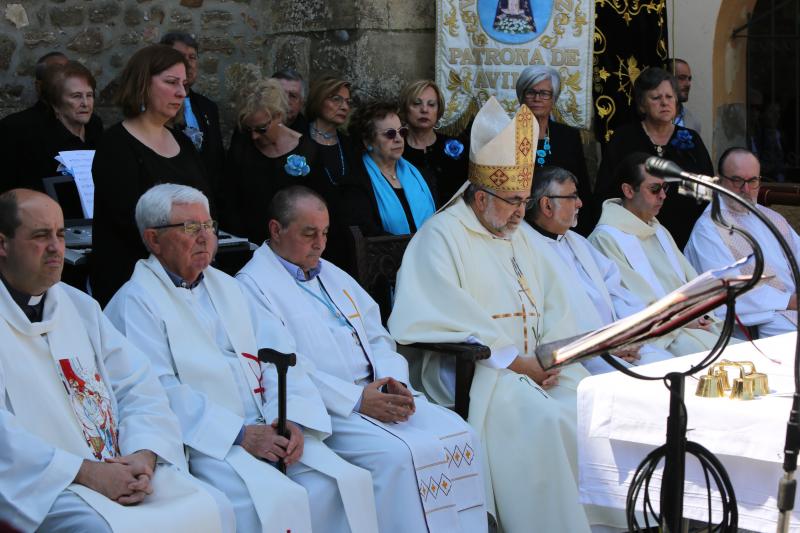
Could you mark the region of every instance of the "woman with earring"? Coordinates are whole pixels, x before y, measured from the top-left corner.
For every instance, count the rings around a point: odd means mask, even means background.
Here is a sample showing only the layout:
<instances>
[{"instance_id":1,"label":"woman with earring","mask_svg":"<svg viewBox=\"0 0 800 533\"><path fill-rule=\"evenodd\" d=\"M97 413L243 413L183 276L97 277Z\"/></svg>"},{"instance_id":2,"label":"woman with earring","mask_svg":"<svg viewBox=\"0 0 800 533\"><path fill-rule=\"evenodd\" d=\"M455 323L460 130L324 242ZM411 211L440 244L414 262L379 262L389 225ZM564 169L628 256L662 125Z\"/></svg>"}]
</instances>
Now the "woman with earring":
<instances>
[{"instance_id":1,"label":"woman with earring","mask_svg":"<svg viewBox=\"0 0 800 533\"><path fill-rule=\"evenodd\" d=\"M93 113L96 82L90 71L83 65L75 61L69 61L64 64L54 64L46 69L42 78L41 91L41 99L47 106L47 115L44 126L30 132L31 138L22 145L21 149L12 154L4 173L2 191L17 187L24 187L44 191L42 178L57 176L59 164L55 158L61 151L84 150L91 150L95 148L103 132L102 120Z\"/></svg>"},{"instance_id":2,"label":"woman with earring","mask_svg":"<svg viewBox=\"0 0 800 533\"><path fill-rule=\"evenodd\" d=\"M404 158L418 169L431 175L435 198L438 206L445 204L466 180L468 163L468 150L460 140L447 136L435 131L435 126L444 113L445 102L438 86L432 80L417 80L403 88L399 97L400 110L399 114L401 121L407 124L409 131L405 141Z\"/></svg>"},{"instance_id":3,"label":"woman with earring","mask_svg":"<svg viewBox=\"0 0 800 533\"><path fill-rule=\"evenodd\" d=\"M659 68L648 68L641 73L634 83L634 99L639 119L620 127L605 147L596 182L596 196L600 201L622 195L615 177L615 169L627 155L633 152L641 152L673 161L686 171L706 175L713 175L713 165L706 147L697 132L674 124L678 102L678 90L677 81L671 73ZM671 192L660 211L658 217L659 222L668 229L679 248L683 249L687 243L695 222L705 208L705 203L699 203L691 198Z\"/></svg>"},{"instance_id":4,"label":"woman with earring","mask_svg":"<svg viewBox=\"0 0 800 533\"><path fill-rule=\"evenodd\" d=\"M181 111L186 92L185 87L187 66L184 55L167 45L152 45L139 50L131 57L120 76L116 100L126 118L106 131L96 151L92 171L95 185L93 235L93 250L90 260L90 282L93 295L103 306L131 275L136 261L148 256L134 221L135 205L141 195L156 183L175 183L193 186L203 191L215 207L202 162L191 140L180 132L166 126Z\"/></svg>"},{"instance_id":5,"label":"woman with earring","mask_svg":"<svg viewBox=\"0 0 800 533\"><path fill-rule=\"evenodd\" d=\"M362 154L360 162L344 192L345 213L349 220L348 225L357 225L365 235L395 234L394 235L414 234L435 211L435 204L429 185L419 170L402 157L408 128L402 125L396 105L386 102L372 102L358 109L354 114L350 127L352 136L361 142Z\"/></svg>"},{"instance_id":6,"label":"woman with earring","mask_svg":"<svg viewBox=\"0 0 800 533\"><path fill-rule=\"evenodd\" d=\"M580 132L578 129L558 122L552 116L554 106L560 96L561 80L558 71L552 67L536 65L527 67L521 72L516 85L516 91L519 102L528 106L539 123L539 139L537 144L536 167L555 166L569 170L577 179L577 192L583 203L577 225L573 230L584 236L589 236L600 215L595 212L593 197L585 160Z\"/></svg>"}]
</instances>

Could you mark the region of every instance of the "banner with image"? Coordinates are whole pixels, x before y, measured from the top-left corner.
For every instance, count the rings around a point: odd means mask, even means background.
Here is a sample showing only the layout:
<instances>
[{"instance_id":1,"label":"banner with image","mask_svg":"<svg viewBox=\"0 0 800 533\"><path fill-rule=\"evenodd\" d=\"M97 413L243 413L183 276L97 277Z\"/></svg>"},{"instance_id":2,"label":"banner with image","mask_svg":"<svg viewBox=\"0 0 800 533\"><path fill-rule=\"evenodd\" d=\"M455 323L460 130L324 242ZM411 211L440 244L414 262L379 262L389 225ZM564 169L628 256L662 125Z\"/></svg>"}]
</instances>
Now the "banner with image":
<instances>
[{"instance_id":1,"label":"banner with image","mask_svg":"<svg viewBox=\"0 0 800 533\"><path fill-rule=\"evenodd\" d=\"M593 113L592 90L592 69L594 22L594 0L437 0L436 81L444 94L446 107L439 126L451 132L462 130L489 96L494 96L511 115L519 106L515 89L517 80L522 70L531 65L544 65L554 67L561 76L561 94L553 109L557 121L588 130Z\"/></svg>"}]
</instances>

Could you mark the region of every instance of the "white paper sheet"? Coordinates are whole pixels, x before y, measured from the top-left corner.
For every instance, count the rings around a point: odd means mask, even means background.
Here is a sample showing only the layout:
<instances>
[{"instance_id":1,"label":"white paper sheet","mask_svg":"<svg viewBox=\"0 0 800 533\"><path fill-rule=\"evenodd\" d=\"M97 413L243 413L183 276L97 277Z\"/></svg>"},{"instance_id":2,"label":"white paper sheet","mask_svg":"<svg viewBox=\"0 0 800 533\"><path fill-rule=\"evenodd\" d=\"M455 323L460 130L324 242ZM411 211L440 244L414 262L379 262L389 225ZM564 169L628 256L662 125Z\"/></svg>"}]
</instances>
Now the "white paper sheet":
<instances>
[{"instance_id":1,"label":"white paper sheet","mask_svg":"<svg viewBox=\"0 0 800 533\"><path fill-rule=\"evenodd\" d=\"M65 168L68 173L74 177L83 210L84 218L93 219L94 191L94 185L91 170L95 150L76 150L74 151L61 151L56 158Z\"/></svg>"}]
</instances>

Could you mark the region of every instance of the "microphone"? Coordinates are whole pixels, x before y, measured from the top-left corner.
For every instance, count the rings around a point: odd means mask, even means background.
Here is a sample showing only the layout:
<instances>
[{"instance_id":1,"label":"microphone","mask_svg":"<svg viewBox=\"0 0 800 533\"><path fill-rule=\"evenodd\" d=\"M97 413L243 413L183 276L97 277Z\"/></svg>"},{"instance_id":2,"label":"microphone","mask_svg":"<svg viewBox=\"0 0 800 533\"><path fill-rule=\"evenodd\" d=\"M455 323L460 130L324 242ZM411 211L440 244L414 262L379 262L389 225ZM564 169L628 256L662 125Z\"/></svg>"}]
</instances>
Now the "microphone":
<instances>
[{"instance_id":1,"label":"microphone","mask_svg":"<svg viewBox=\"0 0 800 533\"><path fill-rule=\"evenodd\" d=\"M680 194L692 197L700 201L710 201L713 197L712 189L704 185L704 183L712 184L716 184L718 180L714 177L686 172L678 165L672 161L654 156L650 156L645 162L645 170L652 175L665 178L669 182L679 182L678 192Z\"/></svg>"}]
</instances>

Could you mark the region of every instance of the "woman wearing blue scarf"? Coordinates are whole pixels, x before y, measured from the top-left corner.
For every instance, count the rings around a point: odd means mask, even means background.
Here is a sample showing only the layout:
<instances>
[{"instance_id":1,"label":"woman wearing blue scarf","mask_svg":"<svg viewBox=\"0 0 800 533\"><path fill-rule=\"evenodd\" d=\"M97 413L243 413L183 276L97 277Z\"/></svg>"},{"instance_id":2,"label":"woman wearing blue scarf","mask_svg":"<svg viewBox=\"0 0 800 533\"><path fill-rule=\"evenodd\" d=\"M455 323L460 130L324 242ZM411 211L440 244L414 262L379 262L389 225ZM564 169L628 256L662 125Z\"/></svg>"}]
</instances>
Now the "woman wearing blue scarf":
<instances>
[{"instance_id":1,"label":"woman wearing blue scarf","mask_svg":"<svg viewBox=\"0 0 800 533\"><path fill-rule=\"evenodd\" d=\"M404 138L408 130L401 123L396 105L385 102L374 102L359 108L352 116L350 130L352 139L360 139L363 150L359 165L354 170L352 178L345 186L345 214L348 218L347 225L358 225L365 235L391 234L398 235L415 233L436 210L430 185L417 168L402 158L404 147Z\"/></svg>"}]
</instances>

